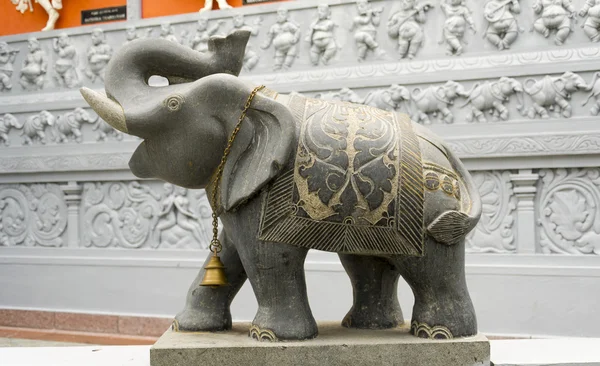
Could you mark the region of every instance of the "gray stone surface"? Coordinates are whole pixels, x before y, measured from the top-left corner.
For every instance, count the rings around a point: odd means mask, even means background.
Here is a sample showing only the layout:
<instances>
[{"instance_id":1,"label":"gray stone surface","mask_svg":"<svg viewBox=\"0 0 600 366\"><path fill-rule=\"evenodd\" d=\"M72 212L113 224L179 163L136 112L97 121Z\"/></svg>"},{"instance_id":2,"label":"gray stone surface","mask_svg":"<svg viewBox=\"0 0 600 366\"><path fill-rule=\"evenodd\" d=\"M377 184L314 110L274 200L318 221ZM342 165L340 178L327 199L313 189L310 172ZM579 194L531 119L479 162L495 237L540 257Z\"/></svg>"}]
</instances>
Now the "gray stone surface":
<instances>
[{"instance_id":1,"label":"gray stone surface","mask_svg":"<svg viewBox=\"0 0 600 366\"><path fill-rule=\"evenodd\" d=\"M313 340L298 342L258 342L248 337L249 323L234 323L232 331L215 333L202 332L188 333L179 333L168 330L150 350L151 366L208 365L352 365L410 365L415 366L490 365L490 347L487 338L483 334L468 338L436 341L418 338L410 335L408 325L388 330L371 331L342 328L338 323L319 323L319 336Z\"/></svg>"}]
</instances>

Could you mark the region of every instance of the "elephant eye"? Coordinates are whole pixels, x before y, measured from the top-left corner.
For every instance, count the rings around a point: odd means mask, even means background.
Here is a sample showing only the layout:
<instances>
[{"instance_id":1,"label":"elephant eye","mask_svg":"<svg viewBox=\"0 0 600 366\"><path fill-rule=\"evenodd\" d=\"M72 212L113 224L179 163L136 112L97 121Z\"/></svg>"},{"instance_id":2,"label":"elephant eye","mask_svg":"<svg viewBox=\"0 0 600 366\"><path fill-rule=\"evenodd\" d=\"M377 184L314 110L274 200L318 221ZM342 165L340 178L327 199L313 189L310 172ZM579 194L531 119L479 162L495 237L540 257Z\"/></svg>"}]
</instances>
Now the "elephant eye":
<instances>
[{"instance_id":1,"label":"elephant eye","mask_svg":"<svg viewBox=\"0 0 600 366\"><path fill-rule=\"evenodd\" d=\"M172 112L178 111L181 107L181 106L184 102L184 100L183 96L179 95L172 95L165 100L165 106Z\"/></svg>"}]
</instances>

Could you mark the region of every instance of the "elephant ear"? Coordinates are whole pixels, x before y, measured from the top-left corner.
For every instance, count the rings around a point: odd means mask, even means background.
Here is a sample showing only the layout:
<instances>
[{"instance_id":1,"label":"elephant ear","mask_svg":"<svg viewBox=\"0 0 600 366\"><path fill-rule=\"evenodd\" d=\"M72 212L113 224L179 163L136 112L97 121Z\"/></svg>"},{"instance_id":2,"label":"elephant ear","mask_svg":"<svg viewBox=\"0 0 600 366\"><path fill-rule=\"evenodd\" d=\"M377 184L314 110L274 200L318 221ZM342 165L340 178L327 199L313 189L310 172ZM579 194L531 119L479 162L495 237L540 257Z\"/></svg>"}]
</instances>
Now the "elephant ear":
<instances>
[{"instance_id":1,"label":"elephant ear","mask_svg":"<svg viewBox=\"0 0 600 366\"><path fill-rule=\"evenodd\" d=\"M251 106L247 113L240 130L233 144L224 169L221 181L221 204L225 211L230 211L246 201L257 193L286 166L289 160L294 139L295 125L294 118L287 107L275 100L258 93L252 102Z\"/></svg>"}]
</instances>

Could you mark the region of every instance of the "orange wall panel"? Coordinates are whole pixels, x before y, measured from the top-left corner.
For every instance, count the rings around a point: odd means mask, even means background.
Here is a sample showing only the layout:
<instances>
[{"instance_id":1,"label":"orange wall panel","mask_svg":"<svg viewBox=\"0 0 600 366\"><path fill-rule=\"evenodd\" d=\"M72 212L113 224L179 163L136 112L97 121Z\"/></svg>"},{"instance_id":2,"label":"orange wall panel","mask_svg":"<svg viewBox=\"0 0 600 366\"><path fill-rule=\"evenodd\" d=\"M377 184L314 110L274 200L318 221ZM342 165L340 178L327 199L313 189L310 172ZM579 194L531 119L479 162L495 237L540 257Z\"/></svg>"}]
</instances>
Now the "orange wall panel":
<instances>
[{"instance_id":1,"label":"orange wall panel","mask_svg":"<svg viewBox=\"0 0 600 366\"><path fill-rule=\"evenodd\" d=\"M48 18L47 14L42 7L33 0L32 3L34 9L33 13L28 10L23 14L15 10L15 7L10 0L0 0L0 36L4 35L26 33L40 31L46 24ZM95 9L126 5L127 0L63 0L63 8L60 12L60 17L56 24L56 29L67 28L81 26L81 11Z\"/></svg>"},{"instance_id":2,"label":"orange wall panel","mask_svg":"<svg viewBox=\"0 0 600 366\"><path fill-rule=\"evenodd\" d=\"M168 4L163 0L142 0L142 18L150 18L155 17L175 15L187 13L194 13L199 11L204 5L204 0L169 0ZM234 7L238 7L242 6L242 0L228 0L229 4ZM216 1L213 1L213 9L219 9Z\"/></svg>"}]
</instances>

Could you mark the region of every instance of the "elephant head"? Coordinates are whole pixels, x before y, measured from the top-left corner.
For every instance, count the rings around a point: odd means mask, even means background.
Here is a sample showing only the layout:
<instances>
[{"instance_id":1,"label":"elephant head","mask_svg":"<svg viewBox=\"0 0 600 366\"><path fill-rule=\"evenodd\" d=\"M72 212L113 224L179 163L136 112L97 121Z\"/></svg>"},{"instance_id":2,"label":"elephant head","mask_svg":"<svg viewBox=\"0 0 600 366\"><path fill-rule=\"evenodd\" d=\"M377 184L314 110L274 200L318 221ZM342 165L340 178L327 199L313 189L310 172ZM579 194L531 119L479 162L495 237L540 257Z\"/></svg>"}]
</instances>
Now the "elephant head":
<instances>
[{"instance_id":1,"label":"elephant head","mask_svg":"<svg viewBox=\"0 0 600 366\"><path fill-rule=\"evenodd\" d=\"M410 91L405 87L401 86L397 84L392 84L388 89L388 91L390 95L391 100L397 104L403 101L410 100Z\"/></svg>"},{"instance_id":2,"label":"elephant head","mask_svg":"<svg viewBox=\"0 0 600 366\"><path fill-rule=\"evenodd\" d=\"M456 99L457 97L461 97L468 98L469 95L462 85L452 80L449 80L444 84L442 88L443 88L445 96L450 100Z\"/></svg>"},{"instance_id":3,"label":"elephant head","mask_svg":"<svg viewBox=\"0 0 600 366\"><path fill-rule=\"evenodd\" d=\"M236 125L246 102L254 86L237 78L242 66L245 49L250 33L246 31L236 31L226 37L214 37L210 39L208 53L199 53L179 44L160 39L133 40L118 51L106 67L106 96L85 88L81 89L83 96L100 117L118 130L144 139L128 163L133 173L140 178L157 178L187 188L203 188L210 187L230 136ZM258 190L280 171L290 154L294 132L294 120L288 108L266 95L257 94L247 112L223 170L219 191L220 205L228 210L236 206ZM170 82L168 86L150 87L147 80L153 75L162 76Z\"/></svg>"},{"instance_id":4,"label":"elephant head","mask_svg":"<svg viewBox=\"0 0 600 366\"><path fill-rule=\"evenodd\" d=\"M587 85L584 79L579 75L569 71L566 72L557 79L557 82L564 84L564 89L569 92L574 92L579 90L590 91L593 85Z\"/></svg>"}]
</instances>

